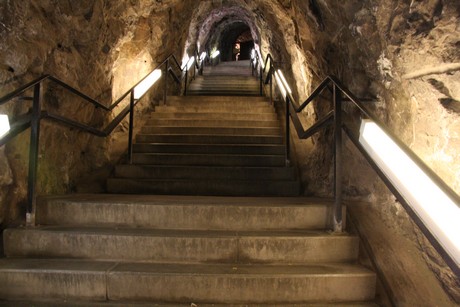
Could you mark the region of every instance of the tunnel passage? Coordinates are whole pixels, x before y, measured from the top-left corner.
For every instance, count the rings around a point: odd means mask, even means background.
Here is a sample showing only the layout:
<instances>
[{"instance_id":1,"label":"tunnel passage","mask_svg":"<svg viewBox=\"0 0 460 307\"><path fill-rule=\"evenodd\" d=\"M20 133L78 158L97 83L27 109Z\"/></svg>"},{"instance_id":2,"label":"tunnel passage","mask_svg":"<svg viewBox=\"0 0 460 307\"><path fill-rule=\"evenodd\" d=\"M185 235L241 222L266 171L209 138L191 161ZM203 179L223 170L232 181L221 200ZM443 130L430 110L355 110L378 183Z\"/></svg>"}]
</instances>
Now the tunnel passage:
<instances>
[{"instance_id":1,"label":"tunnel passage","mask_svg":"<svg viewBox=\"0 0 460 307\"><path fill-rule=\"evenodd\" d=\"M254 47L254 40L250 31L249 26L242 22L236 22L228 25L220 31L215 33L216 38L212 38L211 41L218 41L218 48L221 53L221 60L224 61L247 60L250 59L250 55L251 51Z\"/></svg>"}]
</instances>

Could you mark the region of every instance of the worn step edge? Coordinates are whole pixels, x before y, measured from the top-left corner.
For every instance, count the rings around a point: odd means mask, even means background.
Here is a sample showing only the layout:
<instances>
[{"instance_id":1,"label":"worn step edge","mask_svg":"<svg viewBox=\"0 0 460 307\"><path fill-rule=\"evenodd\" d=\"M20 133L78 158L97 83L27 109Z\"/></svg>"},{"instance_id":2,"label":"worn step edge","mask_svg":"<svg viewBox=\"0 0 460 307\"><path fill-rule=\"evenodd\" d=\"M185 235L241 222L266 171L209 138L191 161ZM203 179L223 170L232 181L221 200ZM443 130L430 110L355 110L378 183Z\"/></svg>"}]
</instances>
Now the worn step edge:
<instances>
[{"instance_id":1,"label":"worn step edge","mask_svg":"<svg viewBox=\"0 0 460 307\"><path fill-rule=\"evenodd\" d=\"M171 134L195 134L197 135L202 134L207 135L211 134L220 135L278 135L278 136L282 135L281 129L277 127L275 128L244 127L188 127L178 126L174 127L154 126L144 125L141 130L141 133L146 134L164 134L162 133Z\"/></svg>"},{"instance_id":2,"label":"worn step edge","mask_svg":"<svg viewBox=\"0 0 460 307\"><path fill-rule=\"evenodd\" d=\"M159 126L170 126L203 127L209 126L212 127L254 127L275 128L279 128L280 124L278 120L204 120L202 119L198 121L193 119L158 119L153 117L146 121L146 125Z\"/></svg>"},{"instance_id":3,"label":"worn step edge","mask_svg":"<svg viewBox=\"0 0 460 307\"><path fill-rule=\"evenodd\" d=\"M226 166L222 167L210 166L192 166L148 165L122 164L115 167L114 177L121 178L154 178L177 179L217 179L250 180L295 180L296 176L295 171L292 167L230 167Z\"/></svg>"},{"instance_id":4,"label":"worn step edge","mask_svg":"<svg viewBox=\"0 0 460 307\"><path fill-rule=\"evenodd\" d=\"M374 298L376 278L374 273L357 265L332 264L276 266L262 265L188 265L168 264L124 263L46 259L0 259L0 285L0 298L5 299L19 298L23 299L44 298L78 299L83 300L149 301L238 303L286 303L367 301Z\"/></svg>"},{"instance_id":5,"label":"worn step edge","mask_svg":"<svg viewBox=\"0 0 460 307\"><path fill-rule=\"evenodd\" d=\"M106 226L176 229L254 230L306 229L319 230L332 228L332 218L334 210L332 200L300 197L251 197L217 197L148 195L96 194L73 195L38 197L36 218L39 225L59 225L82 226L93 225ZM277 223L273 223L273 216L277 216ZM342 216L346 217L344 205ZM216 218L209 219L209 215Z\"/></svg>"},{"instance_id":6,"label":"worn step edge","mask_svg":"<svg viewBox=\"0 0 460 307\"><path fill-rule=\"evenodd\" d=\"M216 145L219 144L262 144L283 145L283 138L280 136L266 136L224 135L184 135L152 134L138 134L136 137L136 143L173 143L212 144Z\"/></svg>"},{"instance_id":7,"label":"worn step edge","mask_svg":"<svg viewBox=\"0 0 460 307\"><path fill-rule=\"evenodd\" d=\"M245 144L241 145L229 144L224 145L204 144L190 144L146 143L137 143L133 145L133 152L138 153L152 152L159 153L183 153L220 154L257 154L280 155L285 154L285 145L272 145L268 144L264 145Z\"/></svg>"},{"instance_id":8,"label":"worn step edge","mask_svg":"<svg viewBox=\"0 0 460 307\"><path fill-rule=\"evenodd\" d=\"M322 232L302 231L224 231L129 229L100 228L39 227L31 229L16 228L5 230L4 235L5 256L10 257L35 257L54 258L58 257L88 259L128 261L169 262L266 263L318 263L347 262L356 261L358 254L359 241L357 237L345 235L334 235Z\"/></svg>"},{"instance_id":9,"label":"worn step edge","mask_svg":"<svg viewBox=\"0 0 460 307\"><path fill-rule=\"evenodd\" d=\"M285 165L286 161L284 155L250 155L228 154L207 154L175 153L133 153L133 163L137 164L158 165L182 165L205 166L264 166L281 167Z\"/></svg>"},{"instance_id":10,"label":"worn step edge","mask_svg":"<svg viewBox=\"0 0 460 307\"><path fill-rule=\"evenodd\" d=\"M132 194L159 194L172 195L231 196L299 196L300 192L300 181L262 181L256 182L245 180L169 180L163 179L159 180L143 179L109 178L107 181L107 189L109 193Z\"/></svg>"},{"instance_id":11,"label":"worn step edge","mask_svg":"<svg viewBox=\"0 0 460 307\"><path fill-rule=\"evenodd\" d=\"M109 274L108 295L109 299L123 300L124 299L207 302L226 303L288 303L364 301L374 299L376 278L374 273L359 266L338 264L301 266L284 266L204 265L190 266L134 264L120 264Z\"/></svg>"}]
</instances>

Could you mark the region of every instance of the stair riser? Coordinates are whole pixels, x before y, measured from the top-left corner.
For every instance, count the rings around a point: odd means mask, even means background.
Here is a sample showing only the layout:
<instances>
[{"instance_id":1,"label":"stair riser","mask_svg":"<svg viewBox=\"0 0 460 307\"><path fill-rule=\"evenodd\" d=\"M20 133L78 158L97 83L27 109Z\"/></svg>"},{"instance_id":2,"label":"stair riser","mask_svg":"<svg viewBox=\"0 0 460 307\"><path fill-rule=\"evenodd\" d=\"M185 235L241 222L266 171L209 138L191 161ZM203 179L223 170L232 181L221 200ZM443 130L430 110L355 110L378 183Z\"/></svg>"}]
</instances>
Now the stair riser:
<instances>
[{"instance_id":1,"label":"stair riser","mask_svg":"<svg viewBox=\"0 0 460 307\"><path fill-rule=\"evenodd\" d=\"M295 180L294 170L291 168L265 168L243 167L226 167L222 168L216 167L189 167L185 166L181 167L161 166L147 166L125 165L118 165L115 169L115 176L118 178L124 178L169 179L169 180L176 179L212 179L221 180L225 179L230 180L252 180L256 181L265 180Z\"/></svg>"},{"instance_id":2,"label":"stair riser","mask_svg":"<svg viewBox=\"0 0 460 307\"><path fill-rule=\"evenodd\" d=\"M185 119L206 120L210 120L214 119L219 120L276 120L277 118L276 114L270 114L264 113L260 114L234 113L169 113L155 112L155 118L160 119Z\"/></svg>"},{"instance_id":3,"label":"stair riser","mask_svg":"<svg viewBox=\"0 0 460 307\"><path fill-rule=\"evenodd\" d=\"M195 144L266 144L279 145L283 144L283 140L281 137L271 136L228 136L222 135L222 136L188 135L143 135L139 134L136 139L138 143L177 143L184 144L188 143Z\"/></svg>"},{"instance_id":4,"label":"stair riser","mask_svg":"<svg viewBox=\"0 0 460 307\"><path fill-rule=\"evenodd\" d=\"M250 127L259 128L263 127L278 128L280 127L279 121L275 120L268 120L262 121L258 120L254 121L244 120L194 120L166 119L151 119L146 122L146 125L151 126L159 126L182 127L238 127Z\"/></svg>"},{"instance_id":5,"label":"stair riser","mask_svg":"<svg viewBox=\"0 0 460 307\"><path fill-rule=\"evenodd\" d=\"M199 84L193 83L189 88L190 91L196 90L225 91L238 91L242 93L249 91L259 91L259 85L258 83L250 84L225 84L225 83L209 85L203 84Z\"/></svg>"},{"instance_id":6,"label":"stair riser","mask_svg":"<svg viewBox=\"0 0 460 307\"><path fill-rule=\"evenodd\" d=\"M233 112L238 113L251 113L255 114L266 113L274 113L273 107L268 105L258 107L249 105L240 106L219 104L198 106L194 105L190 105L185 102L182 106L163 106L155 107L155 111L160 112L172 112L170 113L178 112L199 112L204 113L208 112L231 113Z\"/></svg>"},{"instance_id":7,"label":"stair riser","mask_svg":"<svg viewBox=\"0 0 460 307\"><path fill-rule=\"evenodd\" d=\"M237 106L250 104L256 106L267 106L268 102L267 98L263 96L255 97L243 97L245 96L238 97L216 96L212 97L208 97L190 96L192 97L184 96L167 96L167 105L176 106L180 106L198 104L220 104Z\"/></svg>"},{"instance_id":8,"label":"stair riser","mask_svg":"<svg viewBox=\"0 0 460 307\"><path fill-rule=\"evenodd\" d=\"M107 182L107 189L109 193L128 194L149 194L172 195L192 195L215 196L298 196L300 192L299 183L294 181L262 181L257 183L245 181L233 181L227 180L223 181L213 180L207 181L203 180L185 181L152 181L129 179L109 178Z\"/></svg>"},{"instance_id":9,"label":"stair riser","mask_svg":"<svg viewBox=\"0 0 460 307\"><path fill-rule=\"evenodd\" d=\"M190 236L181 237L178 233L175 237L162 236L152 236L147 233L139 235L122 234L118 235L112 235L96 233L36 230L20 230L12 229L5 231L5 254L9 257L29 257L52 258L61 257L106 260L161 262L206 262L245 263L313 263L348 262L356 260L358 252L358 239L353 237L335 237L331 236L315 237L283 237L233 236Z\"/></svg>"},{"instance_id":10,"label":"stair riser","mask_svg":"<svg viewBox=\"0 0 460 307\"><path fill-rule=\"evenodd\" d=\"M133 163L137 164L152 165L179 165L202 166L256 166L277 167L281 167L285 165L285 156L265 156L223 155L175 154L151 154L135 153L133 156Z\"/></svg>"},{"instance_id":11,"label":"stair riser","mask_svg":"<svg viewBox=\"0 0 460 307\"><path fill-rule=\"evenodd\" d=\"M368 301L374 298L376 277L369 272L341 273L334 270L329 274L323 272L319 274L298 273L294 274L245 274L238 271L246 268L236 267L234 272L199 273L187 272L167 272L163 269L149 268L149 264L107 264L101 263L101 267L107 267L105 272L82 271L76 272L66 268L58 269L41 269L33 268L23 271L1 271L0 276L0 299L39 299L86 300L101 301L160 302L188 303L193 302L275 304L321 302L341 302Z\"/></svg>"},{"instance_id":12,"label":"stair riser","mask_svg":"<svg viewBox=\"0 0 460 307\"><path fill-rule=\"evenodd\" d=\"M178 153L201 154L229 154L268 155L283 155L285 152L285 146L281 145L267 145L263 146L251 145L222 145L218 146L198 144L199 145L173 144L143 144L139 143L134 145L133 150L136 153Z\"/></svg>"},{"instance_id":13,"label":"stair riser","mask_svg":"<svg viewBox=\"0 0 460 307\"><path fill-rule=\"evenodd\" d=\"M374 296L375 290L372 285L375 281L375 277L369 276L335 276L327 277L323 276L273 277L266 277L230 275L223 275L203 276L199 274L193 274L182 276L174 274L169 275L121 272L110 275L109 292L113 294L110 298L116 300L152 300L176 302L203 302L224 303L228 302L237 303L274 303L283 304L287 302L292 303L319 302L317 301L332 302L336 301L347 302L371 300Z\"/></svg>"},{"instance_id":14,"label":"stair riser","mask_svg":"<svg viewBox=\"0 0 460 307\"><path fill-rule=\"evenodd\" d=\"M278 128L227 128L205 127L166 127L144 126L141 131L141 133L146 134L196 134L211 135L209 134L220 135L273 135L280 136L282 131Z\"/></svg>"},{"instance_id":15,"label":"stair riser","mask_svg":"<svg viewBox=\"0 0 460 307\"><path fill-rule=\"evenodd\" d=\"M284 199L262 199L263 206L250 203L251 199L233 198L231 204L220 198L208 197L196 199L189 203L185 202L182 197L160 196L143 196L103 195L97 198L89 198L83 195L72 201L56 199L47 199L39 200L37 207L37 223L41 225L83 226L88 225L97 225L101 227L111 226L161 229L228 230L240 231L247 230L268 230L301 229L319 230L331 228L333 209L332 204L318 203L305 203L301 202L297 205L280 205L276 202Z\"/></svg>"},{"instance_id":16,"label":"stair riser","mask_svg":"<svg viewBox=\"0 0 460 307\"><path fill-rule=\"evenodd\" d=\"M189 91L189 95L209 96L220 95L225 94L223 95L232 96L239 96L242 94L246 95L247 96L259 96L259 92L257 91L246 92L238 91L204 91L199 90L195 91Z\"/></svg>"}]
</instances>

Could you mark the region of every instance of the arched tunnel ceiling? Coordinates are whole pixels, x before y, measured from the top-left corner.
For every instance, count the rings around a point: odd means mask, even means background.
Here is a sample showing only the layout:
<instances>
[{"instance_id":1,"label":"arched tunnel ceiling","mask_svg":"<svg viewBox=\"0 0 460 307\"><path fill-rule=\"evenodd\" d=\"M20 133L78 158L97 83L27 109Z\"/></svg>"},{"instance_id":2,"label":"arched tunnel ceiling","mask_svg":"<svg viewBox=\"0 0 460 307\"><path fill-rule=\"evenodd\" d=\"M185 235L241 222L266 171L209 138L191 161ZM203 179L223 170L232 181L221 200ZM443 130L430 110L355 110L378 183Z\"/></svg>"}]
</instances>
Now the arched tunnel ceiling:
<instances>
[{"instance_id":1,"label":"arched tunnel ceiling","mask_svg":"<svg viewBox=\"0 0 460 307\"><path fill-rule=\"evenodd\" d=\"M228 19L228 20L223 21L217 25L212 29L208 39L205 46L208 49L218 45L224 40L234 42L238 37L241 33L246 32L249 27L244 21L235 19L235 20Z\"/></svg>"},{"instance_id":2,"label":"arched tunnel ceiling","mask_svg":"<svg viewBox=\"0 0 460 307\"><path fill-rule=\"evenodd\" d=\"M205 46L214 47L211 45L218 43L219 39L224 32L228 32L228 30L234 28L239 24L245 24L251 31L252 37L257 44L260 41L259 30L254 21L255 17L248 9L241 6L233 6L231 7L225 7L212 10L207 16L207 18L202 22L198 32L197 43L201 46Z\"/></svg>"}]
</instances>

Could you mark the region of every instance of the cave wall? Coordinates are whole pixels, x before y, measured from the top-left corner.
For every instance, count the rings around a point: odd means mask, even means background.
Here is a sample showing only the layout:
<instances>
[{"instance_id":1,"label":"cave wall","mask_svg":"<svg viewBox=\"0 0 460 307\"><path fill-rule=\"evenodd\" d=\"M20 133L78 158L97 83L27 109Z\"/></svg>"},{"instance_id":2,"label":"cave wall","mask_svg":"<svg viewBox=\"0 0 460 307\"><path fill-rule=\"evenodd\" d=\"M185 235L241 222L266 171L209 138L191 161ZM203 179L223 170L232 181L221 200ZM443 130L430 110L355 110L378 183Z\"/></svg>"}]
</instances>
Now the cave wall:
<instances>
[{"instance_id":1,"label":"cave wall","mask_svg":"<svg viewBox=\"0 0 460 307\"><path fill-rule=\"evenodd\" d=\"M460 157L458 95L458 89L460 73L457 67L460 60L459 42L460 38L460 4L456 1L352 1L336 2L320 0L316 1L285 1L285 9L293 11L299 31L296 40L306 55L316 85L328 74L336 75L359 97L377 97L376 101L366 104L378 117L459 195ZM345 141L345 175L344 182L346 198L361 202L350 202L349 214L366 241L378 266L390 296L398 306L454 306L460 302L460 282L440 258L402 208L349 141ZM333 146L327 132L316 136L311 140L295 142L306 194L330 196L332 189L332 156L327 154ZM314 116L321 116L328 102L317 101ZM353 114L353 109L346 105L344 109Z\"/></svg>"},{"instance_id":2,"label":"cave wall","mask_svg":"<svg viewBox=\"0 0 460 307\"><path fill-rule=\"evenodd\" d=\"M244 1L240 0L186 1L171 0L155 1L136 0L122 1L85 0L76 2L53 0L0 1L0 91L1 96L44 73L55 75L93 97L107 104L126 90L141 76L156 66L156 62L171 53L177 54L179 59L191 54L195 49L214 48L225 23L242 22L250 27L256 46L260 46L263 55L272 54L285 74L298 100L302 102L327 74L337 75L358 97L376 97L369 107L405 142L456 191L460 194L460 145L459 90L460 72L454 69L434 74L425 74L448 63L459 63L460 6L456 0L405 1L401 0L351 0L347 1L311 0ZM347 198L360 201L350 203L349 212L357 230L362 233L379 268L383 283L393 301L399 306L451 306L459 302L459 282L429 245L404 211L349 142L345 143L345 189ZM77 190L86 174L111 165L123 155L126 139L126 122L117 130L112 138L100 139L43 122L40 155L39 191L43 194L66 193ZM22 218L26 186L28 134L24 133L7 146L0 149L0 226ZM332 180L331 131L327 131L301 142L293 135L296 156L306 195L331 196ZM45 108L103 127L118 111L108 114L95 110L73 97L63 96L61 89L49 86L44 90ZM307 127L332 107L324 98L308 107L301 116ZM28 110L26 104L1 106L0 111L13 115ZM147 102L139 108L138 115L152 106Z\"/></svg>"},{"instance_id":3,"label":"cave wall","mask_svg":"<svg viewBox=\"0 0 460 307\"><path fill-rule=\"evenodd\" d=\"M0 1L0 97L44 74L55 76L101 102L108 105L137 82L170 53L174 53L179 56L184 47L191 11L184 9L192 5L193 1L117 1L91 0L75 1L43 0L13 1ZM41 127L38 188L38 194L58 194L78 191L104 190L104 180L111 166L123 156L127 142L127 121L123 122L109 138L99 138L43 120ZM29 133L26 131L0 149L0 224L3 229L5 225L23 222L26 194ZM43 109L100 128L105 127L129 101L124 102L111 113L104 112L67 93L53 84L47 83L42 87ZM10 119L25 112L32 106L28 102L16 102L0 106L0 111L9 115ZM152 100L144 99L138 106L136 114L139 118L144 111L151 108ZM95 183L92 174L99 172L99 181Z\"/></svg>"}]
</instances>

